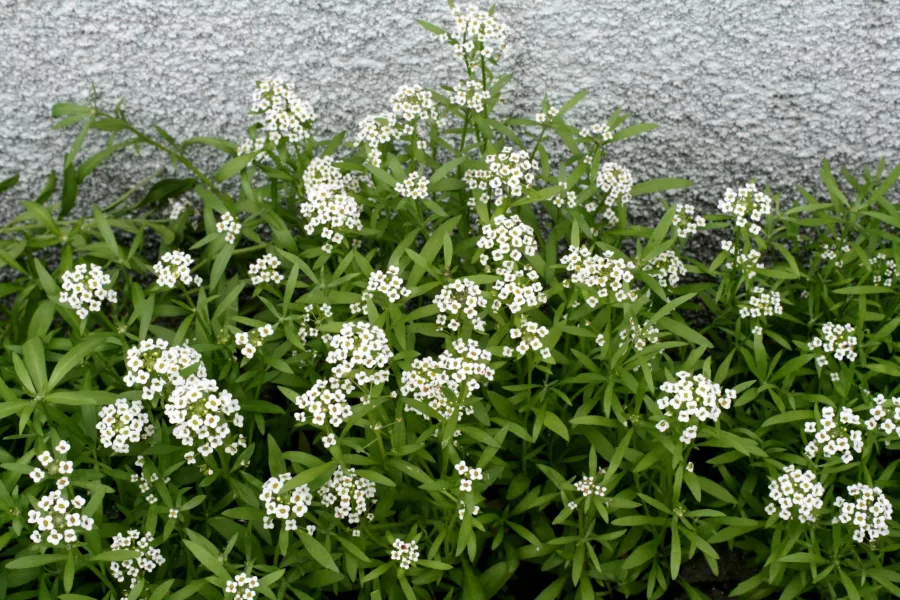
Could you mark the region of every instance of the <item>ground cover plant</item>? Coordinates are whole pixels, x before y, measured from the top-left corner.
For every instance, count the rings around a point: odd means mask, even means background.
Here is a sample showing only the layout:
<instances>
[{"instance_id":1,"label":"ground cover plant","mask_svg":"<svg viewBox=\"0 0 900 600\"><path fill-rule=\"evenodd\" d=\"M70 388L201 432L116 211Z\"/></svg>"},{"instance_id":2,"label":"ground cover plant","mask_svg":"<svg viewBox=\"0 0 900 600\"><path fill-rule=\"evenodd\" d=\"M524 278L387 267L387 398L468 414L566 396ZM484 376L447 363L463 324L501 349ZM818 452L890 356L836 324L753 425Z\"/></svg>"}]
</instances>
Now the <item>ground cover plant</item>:
<instances>
[{"instance_id":1,"label":"ground cover plant","mask_svg":"<svg viewBox=\"0 0 900 600\"><path fill-rule=\"evenodd\" d=\"M618 112L594 124L566 120L580 96L523 118L496 111L510 77L501 71L507 31L493 12L453 6L450 26L423 24L459 67L460 81L435 89L403 85L381 114L367 118L347 136L318 137L315 110L286 80L260 80L253 95L248 138L239 144L211 137L177 141L160 127L144 132L118 107L56 105L59 127L80 127L63 169L0 233L0 262L10 275L0 286L0 524L0 597L14 599L488 598L707 597L684 577L686 565L700 563L716 574L724 555L740 557L747 573L730 591L739 598L873 598L900 595L897 531L893 518L900 419L897 277L899 213L887 197L900 169L835 174L822 163L823 198L802 190L803 201L787 207L764 186L742 181L723 192L715 215L657 193L688 186L681 178L635 182L628 167L609 160L609 145L653 129ZM83 217L70 217L82 181L115 152L151 149L166 153L184 176L151 182L148 193L130 192ZM687 258L693 238L705 230L719 237L722 247L711 263ZM630 222L629 203L639 197L662 208L657 224ZM221 167L208 174L190 158L201 144L221 153ZM89 137L106 136L106 146L88 157L82 149Z\"/></svg>"}]
</instances>

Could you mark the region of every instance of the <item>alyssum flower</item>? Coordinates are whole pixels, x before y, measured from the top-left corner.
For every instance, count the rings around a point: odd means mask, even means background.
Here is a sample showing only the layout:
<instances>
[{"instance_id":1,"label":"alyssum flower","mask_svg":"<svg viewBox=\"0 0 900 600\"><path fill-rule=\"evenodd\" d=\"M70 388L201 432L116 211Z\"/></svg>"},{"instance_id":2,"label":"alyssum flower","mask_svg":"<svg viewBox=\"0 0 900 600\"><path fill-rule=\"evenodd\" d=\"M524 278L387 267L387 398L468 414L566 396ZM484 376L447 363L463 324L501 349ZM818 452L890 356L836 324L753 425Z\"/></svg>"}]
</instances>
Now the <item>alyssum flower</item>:
<instances>
[{"instance_id":1,"label":"alyssum flower","mask_svg":"<svg viewBox=\"0 0 900 600\"><path fill-rule=\"evenodd\" d=\"M107 274L97 265L80 264L63 274L59 301L74 308L79 318L86 319L91 312L100 312L103 300L115 305L118 296L116 291L108 288L111 284L111 277Z\"/></svg>"},{"instance_id":2,"label":"alyssum flower","mask_svg":"<svg viewBox=\"0 0 900 600\"><path fill-rule=\"evenodd\" d=\"M485 332L485 320L479 316L480 311L487 307L487 301L478 285L469 279L464 278L452 281L444 286L434 298L434 302L440 313L436 317L436 322L440 331L445 327L451 331L456 332L465 321L471 323L474 330L481 333Z\"/></svg>"},{"instance_id":3,"label":"alyssum flower","mask_svg":"<svg viewBox=\"0 0 900 600\"><path fill-rule=\"evenodd\" d=\"M879 538L890 534L888 523L892 517L893 510L892 505L879 487L871 487L865 484L858 483L848 487L849 501L838 495L834 503L835 508L840 509L840 514L833 519L832 523L852 524L855 528L852 537L856 542L863 543L868 538L869 542L874 542Z\"/></svg>"},{"instance_id":4,"label":"alyssum flower","mask_svg":"<svg viewBox=\"0 0 900 600\"><path fill-rule=\"evenodd\" d=\"M814 434L814 438L805 446L805 453L808 458L814 459L820 451L828 458L839 454L844 464L848 464L854 460L853 451L858 455L862 453L864 446L862 429L852 425L860 425L861 418L848 407L841 408L839 418L835 421L835 409L829 405L821 408L821 417L818 422L814 421L805 422L805 432Z\"/></svg>"},{"instance_id":5,"label":"alyssum flower","mask_svg":"<svg viewBox=\"0 0 900 600\"><path fill-rule=\"evenodd\" d=\"M271 253L267 253L262 257L258 259L250 266L248 271L252 285L257 286L267 283L280 284L285 278L278 270L282 262Z\"/></svg>"},{"instance_id":6,"label":"alyssum flower","mask_svg":"<svg viewBox=\"0 0 900 600\"><path fill-rule=\"evenodd\" d=\"M174 250L166 253L161 256L159 261L153 266L153 270L157 277L157 284L163 287L174 288L179 281L186 286L194 285L199 287L202 283L202 278L198 275L191 276L190 268L193 263L193 258L186 253L178 250Z\"/></svg>"},{"instance_id":7,"label":"alyssum flower","mask_svg":"<svg viewBox=\"0 0 900 600\"><path fill-rule=\"evenodd\" d=\"M127 372L123 377L124 383L130 387L143 386L142 395L143 400L151 400L158 394L162 393L165 387L181 385L185 380L181 373L197 364L195 372L198 377L206 377L206 370L199 352L187 345L174 346L170 347L167 341L158 338L142 340L139 344L128 349L126 359Z\"/></svg>"},{"instance_id":8,"label":"alyssum flower","mask_svg":"<svg viewBox=\"0 0 900 600\"><path fill-rule=\"evenodd\" d=\"M589 289L591 293L587 294L586 301L593 308L599 303L599 299L613 298L618 302L623 302L627 300L636 301L638 292L630 289L630 282L635 278L633 273L636 268L633 262L619 258L610 250L604 251L602 255L593 254L586 246L569 246L569 253L559 260L571 276L563 285L568 287L572 283L582 285Z\"/></svg>"},{"instance_id":9,"label":"alyssum flower","mask_svg":"<svg viewBox=\"0 0 900 600\"><path fill-rule=\"evenodd\" d=\"M373 482L357 474L352 467L345 472L339 465L330 479L318 491L322 503L327 507L334 507L334 518L345 520L351 525L359 524L363 516L368 516L376 501L376 487Z\"/></svg>"},{"instance_id":10,"label":"alyssum flower","mask_svg":"<svg viewBox=\"0 0 900 600\"><path fill-rule=\"evenodd\" d=\"M416 541L406 542L398 538L393 541L393 549L391 555L391 559L400 563L400 569L407 570L419 560L419 556L418 545Z\"/></svg>"},{"instance_id":11,"label":"alyssum flower","mask_svg":"<svg viewBox=\"0 0 900 600\"><path fill-rule=\"evenodd\" d=\"M477 195L477 200L487 203L492 201L495 206L502 206L504 202L522 197L526 188L532 185L534 181L534 175L531 171L540 168L536 160L532 161L525 150L515 151L510 147L504 147L500 153L487 155L485 159L488 165L488 169L471 169L466 171L463 178L469 190L481 192L472 197L469 203L473 207Z\"/></svg>"},{"instance_id":12,"label":"alyssum flower","mask_svg":"<svg viewBox=\"0 0 900 600\"><path fill-rule=\"evenodd\" d=\"M248 358L252 358L255 354L256 350L261 347L266 339L274 334L274 329L271 324L266 324L248 332L239 332L234 335L235 344L241 347L241 351L242 355Z\"/></svg>"},{"instance_id":13,"label":"alyssum flower","mask_svg":"<svg viewBox=\"0 0 900 600\"><path fill-rule=\"evenodd\" d=\"M61 543L71 544L78 541L78 533L92 531L94 523L93 519L80 511L86 506L86 500L80 495L73 495L69 477L74 471L74 462L64 459L71 447L67 441L61 440L54 449L54 454L44 450L37 458L43 468L36 468L29 474L34 483L40 483L47 476L56 478L56 488L36 501L36 508L28 511L28 523L36 526L29 537L34 544L45 542L55 546Z\"/></svg>"},{"instance_id":14,"label":"alyssum flower","mask_svg":"<svg viewBox=\"0 0 900 600\"><path fill-rule=\"evenodd\" d=\"M216 380L190 375L182 385L176 387L167 399L164 410L169 423L174 426L171 434L185 446L195 446L200 443L195 449L203 456L208 456L218 447L225 445L225 452L234 455L240 447L247 446L243 435L239 435L235 440L230 426L238 428L243 427L243 417L240 413L240 402L226 390L220 391Z\"/></svg>"},{"instance_id":15,"label":"alyssum flower","mask_svg":"<svg viewBox=\"0 0 900 600\"><path fill-rule=\"evenodd\" d=\"M703 375L681 371L676 374L677 380L664 382L659 388L668 395L657 399L657 405L665 416L657 424L657 429L664 433L672 424L688 425L683 429L679 440L685 444L689 444L697 437L698 425L706 421L717 422L723 409L729 409L737 395L735 391L713 382Z\"/></svg>"},{"instance_id":16,"label":"alyssum flower","mask_svg":"<svg viewBox=\"0 0 900 600\"><path fill-rule=\"evenodd\" d=\"M234 244L237 236L241 232L242 225L236 221L231 213L225 213L217 223L216 228L217 232L226 234L223 236L227 243Z\"/></svg>"},{"instance_id":17,"label":"alyssum flower","mask_svg":"<svg viewBox=\"0 0 900 600\"><path fill-rule=\"evenodd\" d=\"M110 550L133 550L141 553L137 558L120 561L114 561L110 563L110 572L114 579L121 583L125 581L126 575L129 579L129 590L133 589L142 575L152 573L156 567L163 565L166 561L159 549L152 546L154 536L148 531L142 536L138 530L130 529L124 535L117 533L113 538Z\"/></svg>"},{"instance_id":18,"label":"alyssum flower","mask_svg":"<svg viewBox=\"0 0 900 600\"><path fill-rule=\"evenodd\" d=\"M773 502L767 505L765 509L770 516L778 513L779 518L786 521L796 519L803 523L816 521L818 511L822 510L825 490L822 484L818 482L815 474L811 470L801 471L793 465L785 465L783 469L783 474L769 483L769 495Z\"/></svg>"},{"instance_id":19,"label":"alyssum flower","mask_svg":"<svg viewBox=\"0 0 900 600\"><path fill-rule=\"evenodd\" d=\"M284 473L276 477L270 477L263 485L259 498L264 504L267 513L264 517L264 528L269 529L274 528L274 519L280 519L284 521L285 529L289 531L296 530L297 526L296 519L301 518L308 512L313 499L308 485L304 484L289 490L284 490L285 485L291 478L290 473Z\"/></svg>"},{"instance_id":20,"label":"alyssum flower","mask_svg":"<svg viewBox=\"0 0 900 600\"><path fill-rule=\"evenodd\" d=\"M316 116L311 105L296 95L293 84L276 78L257 82L250 113L263 116L262 131L253 139L249 139L239 146L238 154L262 150L267 140L276 146L284 140L294 144L301 143L311 136L310 131Z\"/></svg>"},{"instance_id":21,"label":"alyssum flower","mask_svg":"<svg viewBox=\"0 0 900 600\"><path fill-rule=\"evenodd\" d=\"M130 443L137 443L153 435L154 427L150 422L149 417L143 408L141 401L135 400L130 402L124 398L118 398L114 404L104 406L99 412L97 426L101 444L107 448L112 448L113 452L126 453L130 452Z\"/></svg>"},{"instance_id":22,"label":"alyssum flower","mask_svg":"<svg viewBox=\"0 0 900 600\"><path fill-rule=\"evenodd\" d=\"M726 191L724 196L719 202L718 207L721 213L735 217L735 226L740 229L747 228L751 234L758 235L762 232L761 226L764 222L765 216L772 213L772 199L757 189L755 183L749 183L735 191L729 187Z\"/></svg>"}]
</instances>

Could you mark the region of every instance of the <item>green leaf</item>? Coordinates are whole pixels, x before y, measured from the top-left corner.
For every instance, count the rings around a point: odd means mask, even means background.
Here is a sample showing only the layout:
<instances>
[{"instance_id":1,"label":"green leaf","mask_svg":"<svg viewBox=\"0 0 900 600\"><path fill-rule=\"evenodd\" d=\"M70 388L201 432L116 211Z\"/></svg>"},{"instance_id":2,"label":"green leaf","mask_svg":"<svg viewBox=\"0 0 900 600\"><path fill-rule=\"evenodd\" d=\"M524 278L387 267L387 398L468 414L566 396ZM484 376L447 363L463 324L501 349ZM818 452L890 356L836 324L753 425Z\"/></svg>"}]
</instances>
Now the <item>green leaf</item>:
<instances>
[{"instance_id":1,"label":"green leaf","mask_svg":"<svg viewBox=\"0 0 900 600\"><path fill-rule=\"evenodd\" d=\"M667 317L658 320L659 326L695 345L707 348L712 348L713 344L708 339L685 324Z\"/></svg>"},{"instance_id":2,"label":"green leaf","mask_svg":"<svg viewBox=\"0 0 900 600\"><path fill-rule=\"evenodd\" d=\"M48 383L48 392L57 386L71 370L82 362L87 356L91 354L102 344L107 340L107 334L99 334L87 338L70 350L66 354L57 364L50 376Z\"/></svg>"},{"instance_id":3,"label":"green leaf","mask_svg":"<svg viewBox=\"0 0 900 600\"><path fill-rule=\"evenodd\" d=\"M249 165L252 160L258 155L255 151L237 156L227 161L216 173L216 180L221 182L231 178L238 174Z\"/></svg>"},{"instance_id":4,"label":"green leaf","mask_svg":"<svg viewBox=\"0 0 900 600\"><path fill-rule=\"evenodd\" d=\"M687 188L693 184L690 180L678 178L658 178L635 184L632 188L631 195L635 197L663 191Z\"/></svg>"},{"instance_id":5,"label":"green leaf","mask_svg":"<svg viewBox=\"0 0 900 600\"><path fill-rule=\"evenodd\" d=\"M23 569L39 567L59 562L64 562L67 558L67 554L45 554L43 555L30 555L16 558L5 564L6 569L14 570L19 569Z\"/></svg>"},{"instance_id":6,"label":"green leaf","mask_svg":"<svg viewBox=\"0 0 900 600\"><path fill-rule=\"evenodd\" d=\"M132 560L143 556L141 552L134 550L110 550L91 555L90 560L93 562L117 562L127 560Z\"/></svg>"},{"instance_id":7,"label":"green leaf","mask_svg":"<svg viewBox=\"0 0 900 600\"><path fill-rule=\"evenodd\" d=\"M22 347L24 361L32 382L37 392L42 393L46 391L47 383L47 376L46 365L43 342L37 338L30 338Z\"/></svg>"},{"instance_id":8,"label":"green leaf","mask_svg":"<svg viewBox=\"0 0 900 600\"><path fill-rule=\"evenodd\" d=\"M196 542L189 540L182 540L184 544L201 564L217 576L229 581L231 577L223 563L215 557L205 548Z\"/></svg>"},{"instance_id":9,"label":"green leaf","mask_svg":"<svg viewBox=\"0 0 900 600\"><path fill-rule=\"evenodd\" d=\"M335 572L340 572L338 568L327 549L317 540L313 536L301 534L300 537L301 543L315 561L325 568Z\"/></svg>"},{"instance_id":10,"label":"green leaf","mask_svg":"<svg viewBox=\"0 0 900 600\"><path fill-rule=\"evenodd\" d=\"M568 431L565 425L559 417L554 413L550 411L544 411L543 416L543 425L561 437L567 442L570 440Z\"/></svg>"}]
</instances>

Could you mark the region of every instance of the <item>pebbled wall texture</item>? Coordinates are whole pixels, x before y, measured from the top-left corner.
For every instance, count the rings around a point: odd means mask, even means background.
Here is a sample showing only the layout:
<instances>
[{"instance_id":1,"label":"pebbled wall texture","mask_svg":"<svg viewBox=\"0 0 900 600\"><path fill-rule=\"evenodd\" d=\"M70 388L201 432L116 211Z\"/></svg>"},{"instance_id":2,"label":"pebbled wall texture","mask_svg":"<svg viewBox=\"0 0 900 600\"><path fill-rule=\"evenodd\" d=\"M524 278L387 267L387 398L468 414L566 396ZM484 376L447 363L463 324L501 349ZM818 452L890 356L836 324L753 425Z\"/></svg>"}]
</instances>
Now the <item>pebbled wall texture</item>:
<instances>
[{"instance_id":1,"label":"pebbled wall texture","mask_svg":"<svg viewBox=\"0 0 900 600\"><path fill-rule=\"evenodd\" d=\"M498 17L511 28L509 48L501 65L516 77L506 91L506 109L533 116L546 93L556 106L582 88L589 93L573 114L577 125L603 120L617 107L641 120L660 124L659 130L617 145L614 157L631 168L637 180L660 176L687 177L696 183L690 190L676 192L673 199L693 200L710 209L725 189L754 178L790 201L797 198L796 184L814 187L822 157L856 171L883 158L892 168L900 159L900 0L497 0ZM130 118L147 127L157 122L181 140L198 134L241 140L250 121L246 114L255 80L274 75L290 80L317 108L320 132L352 129L364 115L389 109L389 97L403 82L434 86L457 81L461 71L450 49L414 22L417 17L449 28L452 18L445 2L438 0L0 0L0 180L20 171L21 183L0 199L0 224L18 211L17 200L36 196L49 170L59 169L75 130L51 130L50 108L56 101L87 101L93 85L106 108L123 99ZM78 201L81 211L92 201L109 201L167 162L161 157L128 153L99 169L82 188ZM654 212L652 197L633 207L636 213Z\"/></svg>"}]
</instances>

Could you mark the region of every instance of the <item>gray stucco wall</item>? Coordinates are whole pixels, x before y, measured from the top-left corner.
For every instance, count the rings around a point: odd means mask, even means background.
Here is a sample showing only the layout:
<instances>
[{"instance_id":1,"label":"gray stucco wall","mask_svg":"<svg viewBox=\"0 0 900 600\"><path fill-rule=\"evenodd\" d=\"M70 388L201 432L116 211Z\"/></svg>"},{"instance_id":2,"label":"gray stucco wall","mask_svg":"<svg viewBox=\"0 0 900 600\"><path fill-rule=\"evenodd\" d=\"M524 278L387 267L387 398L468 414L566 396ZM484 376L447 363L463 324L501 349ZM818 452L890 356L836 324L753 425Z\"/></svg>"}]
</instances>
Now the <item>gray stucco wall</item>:
<instances>
[{"instance_id":1,"label":"gray stucco wall","mask_svg":"<svg viewBox=\"0 0 900 600\"><path fill-rule=\"evenodd\" d=\"M532 115L545 93L557 104L584 87L589 94L575 114L584 124L605 118L615 106L660 126L656 132L619 146L618 157L641 178L665 175L690 177L697 185L682 197L714 204L725 187L756 178L792 199L796 183L813 184L821 157L855 168L886 158L891 167L900 160L900 3L896 0L499 0L497 13L511 28L510 50L502 64L517 77L505 96L510 107ZM59 100L86 100L92 82L108 107L124 97L129 114L141 124L159 123L179 138L202 134L239 139L247 123L246 112L254 80L275 74L291 80L316 105L322 130L352 129L363 115L387 109L389 97L401 83L437 84L456 80L458 69L448 49L414 23L416 17L448 26L452 17L441 0L242 0L187 2L180 0L0 0L0 180L21 171L22 183L0 202L0 222L15 209L13 199L36 195L48 169L59 168L74 131L51 131L50 106ZM93 178L78 201L110 199L164 161L125 156Z\"/></svg>"}]
</instances>

